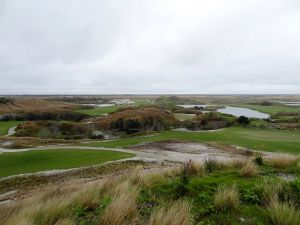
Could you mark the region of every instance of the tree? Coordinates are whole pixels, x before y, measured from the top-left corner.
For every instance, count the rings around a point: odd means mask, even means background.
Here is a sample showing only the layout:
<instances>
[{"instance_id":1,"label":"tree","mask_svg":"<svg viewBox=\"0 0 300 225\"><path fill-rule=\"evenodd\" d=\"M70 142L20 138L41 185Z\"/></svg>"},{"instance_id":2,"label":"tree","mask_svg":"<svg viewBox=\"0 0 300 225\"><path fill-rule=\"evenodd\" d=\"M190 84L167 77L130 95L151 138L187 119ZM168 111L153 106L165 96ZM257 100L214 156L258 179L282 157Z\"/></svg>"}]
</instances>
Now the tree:
<instances>
[{"instance_id":1,"label":"tree","mask_svg":"<svg viewBox=\"0 0 300 225\"><path fill-rule=\"evenodd\" d=\"M244 116L240 116L237 120L238 123L242 125L248 125L250 122L249 118Z\"/></svg>"}]
</instances>

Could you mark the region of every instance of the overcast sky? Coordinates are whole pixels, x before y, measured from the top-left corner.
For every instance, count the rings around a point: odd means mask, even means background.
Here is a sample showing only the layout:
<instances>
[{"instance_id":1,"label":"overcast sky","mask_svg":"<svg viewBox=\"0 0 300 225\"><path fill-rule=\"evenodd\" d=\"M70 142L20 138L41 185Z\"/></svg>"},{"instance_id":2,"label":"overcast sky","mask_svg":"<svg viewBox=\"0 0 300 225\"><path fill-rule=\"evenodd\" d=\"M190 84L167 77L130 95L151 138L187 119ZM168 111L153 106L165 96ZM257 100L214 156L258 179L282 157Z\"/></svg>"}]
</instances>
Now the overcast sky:
<instances>
[{"instance_id":1,"label":"overcast sky","mask_svg":"<svg viewBox=\"0 0 300 225\"><path fill-rule=\"evenodd\" d=\"M149 0L0 0L0 94L69 94L150 93L193 93L212 94L281 93L300 94L300 0Z\"/></svg>"}]
</instances>

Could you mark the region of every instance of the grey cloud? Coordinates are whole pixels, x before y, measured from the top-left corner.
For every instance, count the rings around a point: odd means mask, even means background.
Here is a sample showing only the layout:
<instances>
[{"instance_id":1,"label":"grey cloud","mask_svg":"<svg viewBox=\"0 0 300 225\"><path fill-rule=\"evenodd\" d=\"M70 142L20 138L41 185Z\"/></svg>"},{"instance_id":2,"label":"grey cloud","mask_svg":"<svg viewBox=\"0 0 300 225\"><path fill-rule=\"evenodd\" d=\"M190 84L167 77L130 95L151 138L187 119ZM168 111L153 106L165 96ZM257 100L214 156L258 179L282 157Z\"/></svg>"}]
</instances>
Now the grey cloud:
<instances>
[{"instance_id":1,"label":"grey cloud","mask_svg":"<svg viewBox=\"0 0 300 225\"><path fill-rule=\"evenodd\" d=\"M88 1L76 0L56 0L48 1L28 0L24 1L10 0L2 0L0 6L0 94L82 94L133 93L299 93L300 83L300 26L300 3L296 0L254 0L250 1L230 0L226 1L220 0L205 1L201 0L155 0L151 1L125 0L92 0Z\"/></svg>"}]
</instances>

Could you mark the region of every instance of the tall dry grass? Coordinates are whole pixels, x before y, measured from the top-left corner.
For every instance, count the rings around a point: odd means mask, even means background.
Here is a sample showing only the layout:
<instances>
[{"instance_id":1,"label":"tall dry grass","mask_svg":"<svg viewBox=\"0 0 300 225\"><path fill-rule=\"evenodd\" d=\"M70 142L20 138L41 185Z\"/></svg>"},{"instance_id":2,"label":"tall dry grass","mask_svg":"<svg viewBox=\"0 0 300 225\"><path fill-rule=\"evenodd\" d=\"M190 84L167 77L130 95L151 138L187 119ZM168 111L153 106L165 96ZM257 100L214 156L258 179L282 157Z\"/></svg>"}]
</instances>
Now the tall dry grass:
<instances>
[{"instance_id":1,"label":"tall dry grass","mask_svg":"<svg viewBox=\"0 0 300 225\"><path fill-rule=\"evenodd\" d=\"M234 158L234 159L223 161L218 162L219 166L219 168L227 169L230 168L236 169L240 169L246 164L247 160L243 158L239 159L238 158Z\"/></svg>"},{"instance_id":2,"label":"tall dry grass","mask_svg":"<svg viewBox=\"0 0 300 225\"><path fill-rule=\"evenodd\" d=\"M276 156L272 156L274 157L268 159L267 162L272 166L277 169L284 169L296 162L299 159L295 156L291 155L280 155Z\"/></svg>"},{"instance_id":3,"label":"tall dry grass","mask_svg":"<svg viewBox=\"0 0 300 225\"><path fill-rule=\"evenodd\" d=\"M137 192L135 189L131 189L131 191L128 190L129 186L128 187L128 183L122 183L115 189L114 194L113 200L111 203L105 210L101 217L101 224L104 225L121 225L119 224L128 225L137 224L138 220L138 215L137 206L136 202Z\"/></svg>"},{"instance_id":4,"label":"tall dry grass","mask_svg":"<svg viewBox=\"0 0 300 225\"><path fill-rule=\"evenodd\" d=\"M300 213L298 209L292 204L284 203L280 203L279 201L275 200L271 202L268 208L268 212L270 221L273 225L300 225Z\"/></svg>"},{"instance_id":5,"label":"tall dry grass","mask_svg":"<svg viewBox=\"0 0 300 225\"><path fill-rule=\"evenodd\" d=\"M99 182L90 184L79 184L75 183L70 184L65 188L55 187L57 186L42 189L39 193L32 197L26 198L25 200L21 200L17 203L9 206L0 206L0 224L11 225L50 225L56 224L67 225L72 224L72 209L78 206L84 206L89 208L94 207L99 203L100 196L111 191L111 185L115 185L113 179L110 179Z\"/></svg>"},{"instance_id":6,"label":"tall dry grass","mask_svg":"<svg viewBox=\"0 0 300 225\"><path fill-rule=\"evenodd\" d=\"M190 168L190 174L193 175L203 176L205 173L205 166L202 162L192 161L191 160L191 164L189 170Z\"/></svg>"},{"instance_id":7,"label":"tall dry grass","mask_svg":"<svg viewBox=\"0 0 300 225\"><path fill-rule=\"evenodd\" d=\"M215 194L214 199L214 207L219 211L224 211L229 210L231 211L237 209L240 203L239 193L237 188L234 184L233 186L229 186L225 187L220 186Z\"/></svg>"},{"instance_id":8,"label":"tall dry grass","mask_svg":"<svg viewBox=\"0 0 300 225\"><path fill-rule=\"evenodd\" d=\"M2 220L0 224L11 225L30 225L34 224L39 225L49 225L55 224L60 222L64 219L67 219L70 212L68 207L68 203L67 203L70 199L71 194L65 193L61 193L61 197L52 197L45 199L45 195L44 197L43 194L39 194L33 197L22 201L14 205L10 206L10 209L8 209L12 214Z\"/></svg>"},{"instance_id":9,"label":"tall dry grass","mask_svg":"<svg viewBox=\"0 0 300 225\"><path fill-rule=\"evenodd\" d=\"M257 175L258 175L259 171L258 172L258 167L252 160L248 160L245 165L241 168L240 173L243 177L247 177L248 178L253 177Z\"/></svg>"},{"instance_id":10,"label":"tall dry grass","mask_svg":"<svg viewBox=\"0 0 300 225\"><path fill-rule=\"evenodd\" d=\"M163 207L156 210L152 213L149 220L148 225L189 225L192 219L190 212L190 206L187 202L183 201L178 201L180 202L176 202L172 203L169 207Z\"/></svg>"}]
</instances>

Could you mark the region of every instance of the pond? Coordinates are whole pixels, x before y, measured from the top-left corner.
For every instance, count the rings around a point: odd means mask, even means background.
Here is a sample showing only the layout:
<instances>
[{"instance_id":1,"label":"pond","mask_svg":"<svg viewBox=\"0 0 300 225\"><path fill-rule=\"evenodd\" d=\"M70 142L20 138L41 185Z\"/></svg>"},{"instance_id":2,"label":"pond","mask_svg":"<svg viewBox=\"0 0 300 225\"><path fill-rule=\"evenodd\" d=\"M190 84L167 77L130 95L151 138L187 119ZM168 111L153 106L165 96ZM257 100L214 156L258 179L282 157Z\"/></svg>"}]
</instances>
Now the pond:
<instances>
[{"instance_id":1,"label":"pond","mask_svg":"<svg viewBox=\"0 0 300 225\"><path fill-rule=\"evenodd\" d=\"M227 106L224 108L219 109L216 111L221 113L228 114L238 117L241 116L245 116L249 118L267 119L271 117L270 116L269 114L262 113L258 111L245 108L235 107L231 107Z\"/></svg>"},{"instance_id":2,"label":"pond","mask_svg":"<svg viewBox=\"0 0 300 225\"><path fill-rule=\"evenodd\" d=\"M208 106L212 106L210 105L177 105L184 108L189 108L200 107L204 108Z\"/></svg>"},{"instance_id":3,"label":"pond","mask_svg":"<svg viewBox=\"0 0 300 225\"><path fill-rule=\"evenodd\" d=\"M300 102L291 102L279 101L280 103L290 106L300 106Z\"/></svg>"},{"instance_id":4,"label":"pond","mask_svg":"<svg viewBox=\"0 0 300 225\"><path fill-rule=\"evenodd\" d=\"M113 106L116 104L106 103L108 104L102 103L104 104L81 104L83 105L87 105L97 107L108 107Z\"/></svg>"}]
</instances>

